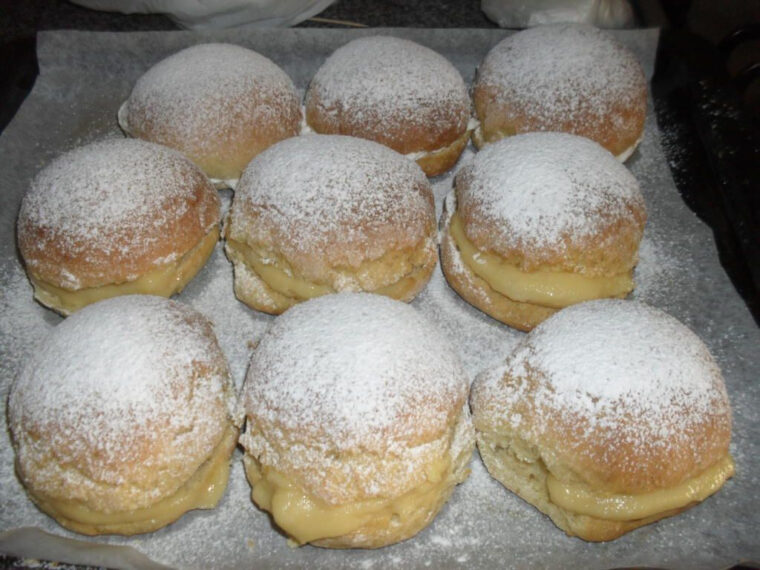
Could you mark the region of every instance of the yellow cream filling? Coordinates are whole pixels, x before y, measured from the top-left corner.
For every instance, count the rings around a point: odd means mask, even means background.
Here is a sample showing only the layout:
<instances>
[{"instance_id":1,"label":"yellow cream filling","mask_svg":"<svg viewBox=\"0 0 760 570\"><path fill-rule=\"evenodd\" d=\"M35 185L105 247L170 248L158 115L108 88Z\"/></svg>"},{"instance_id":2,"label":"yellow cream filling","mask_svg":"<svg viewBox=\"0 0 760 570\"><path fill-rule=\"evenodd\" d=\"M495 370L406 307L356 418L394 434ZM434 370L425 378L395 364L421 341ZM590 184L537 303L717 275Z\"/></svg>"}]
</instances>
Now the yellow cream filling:
<instances>
[{"instance_id":1,"label":"yellow cream filling","mask_svg":"<svg viewBox=\"0 0 760 570\"><path fill-rule=\"evenodd\" d=\"M462 222L456 212L451 217L449 231L463 261L472 272L482 279L495 291L515 301L529 303L554 308L560 308L588 300L607 297L623 297L633 290L632 271L610 277L590 277L575 273L546 271L524 272L517 267L506 262L497 255L479 250L465 235Z\"/></svg>"},{"instance_id":2,"label":"yellow cream filling","mask_svg":"<svg viewBox=\"0 0 760 570\"><path fill-rule=\"evenodd\" d=\"M78 532L91 535L108 533L131 534L151 531L162 527L176 520L189 510L214 508L224 493L228 480L230 464L229 459L236 443L238 433L236 428L229 426L222 440L214 450L210 458L204 462L188 481L173 494L148 507L124 511L107 513L94 510L80 502L68 501L38 496L34 497L40 508L58 520L65 526Z\"/></svg>"},{"instance_id":3,"label":"yellow cream filling","mask_svg":"<svg viewBox=\"0 0 760 570\"><path fill-rule=\"evenodd\" d=\"M641 519L665 512L682 508L694 503L700 502L718 490L735 472L734 460L729 455L700 474L674 487L635 495L615 494L593 491L583 484L562 483L549 473L547 483L550 498L553 503L568 511L601 519L615 521L629 521Z\"/></svg>"},{"instance_id":4,"label":"yellow cream filling","mask_svg":"<svg viewBox=\"0 0 760 570\"><path fill-rule=\"evenodd\" d=\"M492 130L487 137L484 133L482 120L479 125L474 130L472 134L472 139L475 146L480 149L487 144L492 143L507 137L516 135L517 134L515 129L500 129Z\"/></svg>"},{"instance_id":5,"label":"yellow cream filling","mask_svg":"<svg viewBox=\"0 0 760 570\"><path fill-rule=\"evenodd\" d=\"M271 254L263 255L249 245L230 238L226 243L248 267L253 270L264 283L274 291L291 299L304 300L327 294L337 292L333 287L325 283L320 283L297 276L287 262L279 256ZM405 251L390 252L377 260L364 262L355 270L336 268L335 272L342 273L348 278L361 282L378 280L381 275L402 275L402 277L391 284L371 290L375 293L395 298L402 298L415 282L420 279L423 267L416 265L415 253L410 258Z\"/></svg>"},{"instance_id":6,"label":"yellow cream filling","mask_svg":"<svg viewBox=\"0 0 760 570\"><path fill-rule=\"evenodd\" d=\"M375 528L383 528L396 521L402 524L422 510L428 511L435 508L440 497L451 484L447 476L450 465L448 458L443 458L426 468L427 480L414 489L396 498L380 498L338 505L330 505L306 492L296 483L287 477L267 467L260 466L256 460L246 454L244 461L247 477L252 487L252 500L262 509L271 513L277 525L299 544L347 535L370 523Z\"/></svg>"},{"instance_id":7,"label":"yellow cream filling","mask_svg":"<svg viewBox=\"0 0 760 570\"><path fill-rule=\"evenodd\" d=\"M470 137L471 129L468 123L468 130L467 130L450 144L434 150L428 151L417 151L405 154L404 156L416 162L423 168L427 165L427 163L446 155L459 148L463 148L466 144Z\"/></svg>"},{"instance_id":8,"label":"yellow cream filling","mask_svg":"<svg viewBox=\"0 0 760 570\"><path fill-rule=\"evenodd\" d=\"M66 289L51 284L30 273L30 279L34 287L36 299L41 303L65 315L70 314L88 305L107 298L132 294L146 294L168 297L181 291L203 266L211 254L219 238L219 229L216 224L194 248L189 251L177 261L152 270L131 281L75 290Z\"/></svg>"}]
</instances>

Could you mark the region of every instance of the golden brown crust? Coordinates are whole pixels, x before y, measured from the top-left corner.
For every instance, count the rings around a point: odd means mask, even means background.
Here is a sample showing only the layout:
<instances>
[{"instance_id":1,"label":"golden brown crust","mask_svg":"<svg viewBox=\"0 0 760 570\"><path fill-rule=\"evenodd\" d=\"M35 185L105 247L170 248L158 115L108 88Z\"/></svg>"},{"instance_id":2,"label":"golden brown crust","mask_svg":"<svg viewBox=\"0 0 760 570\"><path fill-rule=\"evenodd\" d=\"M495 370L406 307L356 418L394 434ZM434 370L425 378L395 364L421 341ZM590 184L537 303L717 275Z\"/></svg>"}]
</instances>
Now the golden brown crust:
<instances>
[{"instance_id":1,"label":"golden brown crust","mask_svg":"<svg viewBox=\"0 0 760 570\"><path fill-rule=\"evenodd\" d=\"M246 453L246 468L257 505L273 512L276 521L299 542L328 540L317 544L333 547L376 547L409 537L430 521L450 493L450 488L465 478L475 439L467 403L468 383L461 364L450 343L412 307L383 297L364 293L342 293L311 300L282 314L261 340L249 366L240 401L248 419L240 441ZM314 504L316 512L324 512L326 528L303 530L314 519L297 506L285 513L277 505ZM273 500L280 491L288 498L285 502Z\"/></svg>"},{"instance_id":2,"label":"golden brown crust","mask_svg":"<svg viewBox=\"0 0 760 570\"><path fill-rule=\"evenodd\" d=\"M184 125L173 130L161 117L145 112L136 102L129 105L128 133L132 136L180 150L202 169L211 178L223 180L237 180L251 159L277 142L299 134L301 118L300 106L295 96L285 104L279 97L274 99L254 90L240 95L241 105L230 104L224 120L228 127L223 134L211 143L203 134L216 127L199 120L192 133L188 136ZM213 116L218 109L219 102L209 100L199 102L197 111L200 116ZM273 114L252 113L250 108L277 109Z\"/></svg>"},{"instance_id":3,"label":"golden brown crust","mask_svg":"<svg viewBox=\"0 0 760 570\"><path fill-rule=\"evenodd\" d=\"M478 147L512 135L537 131L567 132L594 140L616 156L623 156L638 144L643 132L647 106L647 87L645 74L635 56L605 32L586 25L561 24L535 27L506 38L491 50L481 65L473 89L473 101L480 128L473 140Z\"/></svg>"},{"instance_id":4,"label":"golden brown crust","mask_svg":"<svg viewBox=\"0 0 760 570\"><path fill-rule=\"evenodd\" d=\"M539 248L516 231L508 239L504 239L505 223L492 215L492 209L488 203L469 198L475 180L472 167L464 167L457 175L455 181L456 211L463 223L465 235L480 250L498 255L507 263L526 272L538 271L549 268L554 271L574 272L591 277L606 277L626 273L634 268L638 260L638 247L642 238L647 215L645 204L640 194L627 200L625 213L605 211L606 202L601 203L596 211L584 211L583 215L594 222L593 231L570 233L561 241L541 243ZM550 225L555 220L547 220Z\"/></svg>"},{"instance_id":5,"label":"golden brown crust","mask_svg":"<svg viewBox=\"0 0 760 570\"><path fill-rule=\"evenodd\" d=\"M465 84L457 71L446 59L429 49L410 41L393 37L373 36L355 40L337 50L318 71L311 83L305 97L305 116L307 124L317 133L349 135L376 141L404 155L433 152L448 149L438 156L419 163L429 177L440 174L453 165L466 144L471 105ZM388 61L396 61L395 65L388 67Z\"/></svg>"},{"instance_id":6,"label":"golden brown crust","mask_svg":"<svg viewBox=\"0 0 760 570\"><path fill-rule=\"evenodd\" d=\"M565 132L585 137L595 141L616 156L622 155L625 151L637 145L642 136L646 115L646 106L647 95L646 82L642 81L634 97L640 102L633 107L619 100L610 101L610 115L620 119L613 121L598 121L590 111L572 116L566 115L548 125L543 117L536 116L519 101L510 100L506 102L497 86L476 84L473 90L473 98L477 118L480 122L478 133L472 140L478 148L507 136L537 131L550 131Z\"/></svg>"},{"instance_id":7,"label":"golden brown crust","mask_svg":"<svg viewBox=\"0 0 760 570\"><path fill-rule=\"evenodd\" d=\"M90 180L94 187L81 187L80 175L86 177L85 167L78 167L85 153L97 154L108 148L116 148L107 158L119 158L124 152L133 152L132 146L149 144L125 140L92 145L60 158L51 165L53 171L63 162L67 175L55 178L49 186L45 170L38 176L22 204L17 226L18 247L28 271L37 278L57 287L73 291L134 280L138 277L169 262L180 258L200 243L220 218L220 204L217 192L200 170L180 155L158 146L141 147L139 152L155 152L155 166L162 169L160 178L149 181L150 187L142 177L142 168L150 168L148 164L130 165L135 171L124 171L118 188L109 189L110 180ZM155 196L146 198L144 206L133 209L110 225L92 217L90 206L99 200L114 201L114 209L122 208L119 202L130 200L119 195L131 182L131 175L135 184L148 188L155 187ZM75 224L69 219L51 223L44 211L56 207L55 200L65 200L59 207L77 209ZM105 184L105 190L100 193L95 191L98 184ZM112 162L112 171L118 171L119 163ZM162 185L167 190L165 196L160 195Z\"/></svg>"},{"instance_id":8,"label":"golden brown crust","mask_svg":"<svg viewBox=\"0 0 760 570\"><path fill-rule=\"evenodd\" d=\"M631 301L600 300L579 304L559 312L520 340L504 363L481 373L473 383L470 399L480 452L492 476L549 516L569 534L593 541L610 540L637 527L682 511L715 492L734 473L729 451L731 431L731 410L721 373L703 342L681 323L659 310Z\"/></svg>"},{"instance_id":9,"label":"golden brown crust","mask_svg":"<svg viewBox=\"0 0 760 570\"><path fill-rule=\"evenodd\" d=\"M401 154L408 154L420 152L432 152L457 143L466 132L466 128L469 117L469 106L455 101L441 103L440 115L435 122L411 121L404 121L402 116L397 120L389 120L382 110L370 108L360 113L348 108L341 114L334 113L332 108L322 103L318 91L311 88L307 94L305 111L307 124L316 132L322 134L332 134L352 136L372 140L389 147ZM461 145L452 165L456 160L466 145ZM456 152L453 148L451 154Z\"/></svg>"},{"instance_id":10,"label":"golden brown crust","mask_svg":"<svg viewBox=\"0 0 760 570\"><path fill-rule=\"evenodd\" d=\"M27 494L39 509L57 521L62 527L81 534L92 536L107 534L118 534L127 536L152 532L176 521L189 510L197 508L213 508L216 504L224 491L229 474L229 463L236 444L238 428L230 424L226 433L207 460L201 464L193 475L173 493L161 498L152 505L112 511L105 503L97 501L91 502L69 501L32 488L27 488ZM17 461L16 468L20 478L24 478Z\"/></svg>"},{"instance_id":11,"label":"golden brown crust","mask_svg":"<svg viewBox=\"0 0 760 570\"><path fill-rule=\"evenodd\" d=\"M200 44L180 51L157 63L139 79L119 113L120 124L128 134L180 150L197 164L212 178L223 180L237 180L252 158L276 142L297 135L300 129L301 115L300 102L291 79L273 62L254 51L230 44Z\"/></svg>"},{"instance_id":12,"label":"golden brown crust","mask_svg":"<svg viewBox=\"0 0 760 570\"><path fill-rule=\"evenodd\" d=\"M348 271L357 270L365 263L375 261L392 251L412 251L427 246L426 240L435 236L435 217L432 192L429 184L408 180L394 187L376 187L378 194L383 191L389 201L402 192L414 197L418 204L404 213L404 224L388 220L378 221L379 213L356 211L351 223L346 219L336 223L326 220L320 228L308 232L310 239L303 239L306 232L314 226L315 216L310 220L299 219L296 212L286 225L281 217L270 215L274 206L269 202L239 199L234 202L226 228L226 239L246 244L255 251L281 257L294 274L311 281L331 283L328 276L332 271L344 269ZM303 233L298 231L300 226L305 228ZM378 200L386 199L381 195L377 195Z\"/></svg>"},{"instance_id":13,"label":"golden brown crust","mask_svg":"<svg viewBox=\"0 0 760 570\"><path fill-rule=\"evenodd\" d=\"M125 232L115 227L112 235L105 233L96 239L109 244L108 249L91 249L88 243L77 241L72 245L60 239L60 232L53 228L38 225L26 220L19 220L18 231L18 243L20 252L27 266L38 278L61 288L73 290L125 282L156 268L156 260L177 258L189 251L205 237L209 230L209 225L219 220L219 203L216 191L205 178L200 178L192 185L193 191L184 202L186 206L181 216L157 227L155 222L162 212L158 208L141 219L139 229ZM154 246L137 254L131 254L128 244L135 241L148 241ZM81 285L73 289L68 277L61 275L65 272L75 276Z\"/></svg>"},{"instance_id":14,"label":"golden brown crust","mask_svg":"<svg viewBox=\"0 0 760 570\"><path fill-rule=\"evenodd\" d=\"M409 301L427 282L437 261L435 209L432 188L420 167L378 143L358 138L328 135L310 135L282 141L252 161L237 188L226 229L226 251L236 267L236 288L243 301L254 307L277 314L297 302L327 293L343 291L370 291Z\"/></svg>"},{"instance_id":15,"label":"golden brown crust","mask_svg":"<svg viewBox=\"0 0 760 570\"><path fill-rule=\"evenodd\" d=\"M642 446L636 441L625 442L619 434L644 432L644 428L638 428L642 418L632 412L618 411L614 416L615 431L598 418L588 417L566 409L561 411L530 396L546 383L540 374L529 369L526 377L512 378L507 371L497 383L504 389L512 390L519 386L528 397L510 402L508 415L503 408L503 403L483 381L473 384L471 399L477 432L497 434L504 439L519 439L536 449L549 470L564 481L580 481L595 489L613 493L637 494L675 486L700 473L726 456L730 442L731 418L727 400L716 401L711 412L703 415L698 423L691 423L685 428L680 426L683 413L677 413L661 426L662 432L673 434L668 441ZM519 432L508 426L510 417L522 418Z\"/></svg>"},{"instance_id":16,"label":"golden brown crust","mask_svg":"<svg viewBox=\"0 0 760 570\"><path fill-rule=\"evenodd\" d=\"M694 333L664 312L633 301L599 300L576 305L557 313L522 339L502 365L482 372L473 383L470 400L481 453L493 476L553 518L560 528L589 540L608 540L641 525L678 512L714 493L734 471L730 457L731 411L721 372L705 345ZM621 496L608 511L597 507L597 497L611 502L615 495Z\"/></svg>"},{"instance_id":17,"label":"golden brown crust","mask_svg":"<svg viewBox=\"0 0 760 570\"><path fill-rule=\"evenodd\" d=\"M60 324L25 366L10 391L7 416L16 454L16 469L21 481L41 508L77 531L99 532L97 527L89 530L89 513L113 519L102 532L144 532L139 525L133 526L129 513L151 508L176 495L213 456L223 466L233 450L237 432L233 415L234 390L228 368L209 321L186 306L159 297L135 295L110 299L85 308ZM191 500L178 514L203 505L211 491L200 484L198 500ZM152 523L143 511L147 531Z\"/></svg>"},{"instance_id":18,"label":"golden brown crust","mask_svg":"<svg viewBox=\"0 0 760 570\"><path fill-rule=\"evenodd\" d=\"M531 133L500 141L479 152L471 163L460 169L455 179L455 190L445 201L441 224L441 254L443 271L450 284L465 300L502 322L526 332L556 312L558 308L590 298L625 296L633 287L631 274L638 260L638 250L646 219L646 208L635 178L605 150L590 140L564 133Z\"/></svg>"}]
</instances>

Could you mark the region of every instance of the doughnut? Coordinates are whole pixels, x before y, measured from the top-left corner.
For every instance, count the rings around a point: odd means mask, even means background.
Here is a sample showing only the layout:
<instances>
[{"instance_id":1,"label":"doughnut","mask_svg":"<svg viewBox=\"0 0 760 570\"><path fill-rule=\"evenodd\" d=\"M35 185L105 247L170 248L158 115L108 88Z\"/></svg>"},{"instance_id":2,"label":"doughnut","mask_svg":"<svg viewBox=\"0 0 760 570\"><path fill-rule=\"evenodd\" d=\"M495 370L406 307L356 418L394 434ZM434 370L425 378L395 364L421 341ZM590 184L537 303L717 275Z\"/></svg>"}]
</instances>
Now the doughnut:
<instances>
[{"instance_id":1,"label":"doughnut","mask_svg":"<svg viewBox=\"0 0 760 570\"><path fill-rule=\"evenodd\" d=\"M466 146L475 123L470 116L471 102L463 79L451 63L438 53L409 40L394 37L372 36L354 40L335 51L320 68L312 80L305 95L305 120L309 130L324 134L341 134L369 139L385 145L417 162L428 176L442 174L453 166Z\"/></svg>"},{"instance_id":2,"label":"doughnut","mask_svg":"<svg viewBox=\"0 0 760 570\"><path fill-rule=\"evenodd\" d=\"M136 82L128 98L119 111L119 125L129 135L177 149L194 161L220 186L234 186L248 162L256 155L278 141L299 134L301 119L300 100L291 79L271 60L249 49L229 44L201 44L180 51L155 64Z\"/></svg>"},{"instance_id":3,"label":"doughnut","mask_svg":"<svg viewBox=\"0 0 760 570\"><path fill-rule=\"evenodd\" d=\"M721 372L705 345L692 331L662 311L634 301L606 299L582 303L558 312L526 335L503 364L480 374L472 386L471 403L479 450L490 474L510 490L541 511L569 535L589 541L610 541L636 528L682 512L716 492L735 471L729 451L732 415Z\"/></svg>"},{"instance_id":4,"label":"doughnut","mask_svg":"<svg viewBox=\"0 0 760 570\"><path fill-rule=\"evenodd\" d=\"M478 148L507 136L534 131L566 132L590 138L603 146L621 161L625 161L634 151L642 137L647 106L647 85L645 75L636 57L607 33L589 25L559 24L531 28L505 38L489 52L480 66L473 87L474 106L480 125L473 134L473 141Z\"/></svg>"},{"instance_id":5,"label":"doughnut","mask_svg":"<svg viewBox=\"0 0 760 570\"><path fill-rule=\"evenodd\" d=\"M241 396L247 424L239 440L244 449L244 465L255 505L270 513L277 526L297 545L308 543L328 548L377 548L409 538L429 524L450 496L455 486L466 478L474 446L474 435L467 403L469 380L451 344L415 309L399 301L368 293L341 293L306 301L277 318L262 338L253 355Z\"/></svg>"},{"instance_id":6,"label":"doughnut","mask_svg":"<svg viewBox=\"0 0 760 570\"><path fill-rule=\"evenodd\" d=\"M164 298L144 295L128 295L92 304L59 324L30 356L12 386L8 401L8 421L16 456L16 472L30 499L45 513L67 529L87 535L112 534L129 535L150 532L171 523L190 510L214 508L225 491L229 470L229 460L239 434L232 413L236 404L227 364L208 320L189 307Z\"/></svg>"},{"instance_id":7,"label":"doughnut","mask_svg":"<svg viewBox=\"0 0 760 570\"><path fill-rule=\"evenodd\" d=\"M215 188L195 165L178 152L155 144L133 139L115 139L90 144L65 153L48 165L35 177L22 201L17 224L18 246L37 301L66 316L86 305L113 296L137 293L169 296L180 291L204 265L219 238L220 202Z\"/></svg>"},{"instance_id":8,"label":"doughnut","mask_svg":"<svg viewBox=\"0 0 760 570\"><path fill-rule=\"evenodd\" d=\"M234 286L237 297L252 308L275 315L308 298L341 291L371 291L408 302L427 284L437 260L437 238L434 202L431 186L419 166L383 145L367 140L344 136L315 134L282 141L255 158L247 168L236 191L226 226L226 251L234 266Z\"/></svg>"},{"instance_id":9,"label":"doughnut","mask_svg":"<svg viewBox=\"0 0 760 570\"><path fill-rule=\"evenodd\" d=\"M636 180L610 153L592 141L571 134L538 132L509 137L486 146L456 175L454 192L447 197L442 218L441 259L443 271L450 285L465 300L492 317L515 328L527 331L564 306L600 297L625 297L633 288L633 274L646 217L645 205Z\"/></svg>"}]
</instances>

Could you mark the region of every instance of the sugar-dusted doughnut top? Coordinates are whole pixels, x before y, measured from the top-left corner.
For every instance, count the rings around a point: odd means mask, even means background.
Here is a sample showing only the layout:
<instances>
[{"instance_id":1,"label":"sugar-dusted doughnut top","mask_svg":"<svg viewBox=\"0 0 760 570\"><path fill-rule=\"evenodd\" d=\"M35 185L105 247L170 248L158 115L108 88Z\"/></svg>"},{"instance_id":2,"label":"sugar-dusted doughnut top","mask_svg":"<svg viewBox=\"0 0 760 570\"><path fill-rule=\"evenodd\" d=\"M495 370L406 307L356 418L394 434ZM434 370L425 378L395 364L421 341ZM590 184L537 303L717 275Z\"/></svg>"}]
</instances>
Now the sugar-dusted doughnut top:
<instances>
[{"instance_id":1,"label":"sugar-dusted doughnut top","mask_svg":"<svg viewBox=\"0 0 760 570\"><path fill-rule=\"evenodd\" d=\"M474 86L474 98L478 117L484 124L484 131L507 127L516 128L517 133L537 130L570 132L592 138L616 154L620 154L637 140L642 132L646 108L646 79L640 64L634 55L607 33L589 25L571 24L557 24L531 28L507 37L490 51L480 66Z\"/></svg>"},{"instance_id":2,"label":"sugar-dusted doughnut top","mask_svg":"<svg viewBox=\"0 0 760 570\"><path fill-rule=\"evenodd\" d=\"M87 145L61 155L41 171L34 179L22 202L17 225L19 248L28 270L49 283L72 290L132 280L153 268L175 261L197 244L220 220L219 201L217 192L200 169L178 152L155 144L133 139L113 139Z\"/></svg>"},{"instance_id":3,"label":"sugar-dusted doughnut top","mask_svg":"<svg viewBox=\"0 0 760 570\"><path fill-rule=\"evenodd\" d=\"M587 481L619 491L636 492L674 485L702 471L727 454L731 427L731 411L721 372L705 345L690 329L660 310L635 301L599 300L568 307L543 322L521 341L503 365L480 374L473 387L472 403L477 425L518 432L532 444L550 448L552 454Z\"/></svg>"},{"instance_id":4,"label":"sugar-dusted doughnut top","mask_svg":"<svg viewBox=\"0 0 760 570\"><path fill-rule=\"evenodd\" d=\"M8 405L8 418L23 481L38 495L75 501L80 500L100 511L142 508L179 489L211 453L229 427L234 394L227 366L208 319L185 305L159 297L138 295L113 298L90 305L60 323L30 356L11 389Z\"/></svg>"},{"instance_id":5,"label":"sugar-dusted doughnut top","mask_svg":"<svg viewBox=\"0 0 760 570\"><path fill-rule=\"evenodd\" d=\"M183 152L197 163L211 176L219 178L237 178L250 159L273 143L298 133L301 117L299 97L291 80L284 71L269 59L251 50L235 45L214 43L192 46L170 56L150 68L136 83L125 105L126 130L132 135L175 148Z\"/></svg>"},{"instance_id":6,"label":"sugar-dusted doughnut top","mask_svg":"<svg viewBox=\"0 0 760 570\"><path fill-rule=\"evenodd\" d=\"M466 86L460 74L447 59L430 49L409 40L384 36L372 36L354 40L335 51L325 62L311 81L305 100L307 122L318 132L358 136L382 143L404 154L419 151L431 151L448 145L465 132L470 116L470 102Z\"/></svg>"},{"instance_id":7,"label":"sugar-dusted doughnut top","mask_svg":"<svg viewBox=\"0 0 760 570\"><path fill-rule=\"evenodd\" d=\"M631 242L633 250L625 246L620 256L634 258L646 217L644 201L634 176L607 151L593 141L570 134L537 132L509 137L488 145L476 154L472 162L459 171L456 181L457 211L462 219L467 237L480 247L506 257L522 259L536 265L570 255L582 258L581 252L593 242L612 250L616 241Z\"/></svg>"},{"instance_id":8,"label":"sugar-dusted doughnut top","mask_svg":"<svg viewBox=\"0 0 760 570\"><path fill-rule=\"evenodd\" d=\"M267 244L308 274L310 268L342 266L356 267L364 261L377 259L389 251L417 245L434 231L435 213L431 186L419 166L383 145L363 139L334 135L308 135L282 141L255 158L247 168L236 190L228 225L228 238L251 244Z\"/></svg>"},{"instance_id":9,"label":"sugar-dusted doughnut top","mask_svg":"<svg viewBox=\"0 0 760 570\"><path fill-rule=\"evenodd\" d=\"M405 454L408 448L425 444L442 437L451 429L465 402L469 386L467 376L452 346L446 338L414 308L399 301L367 293L339 293L314 299L293 307L277 319L261 340L252 358L242 395L242 401L246 414L264 426L268 438L281 432L309 447L341 453ZM302 461L314 461L309 454L303 454ZM299 455L298 447L293 447L292 454Z\"/></svg>"}]
</instances>

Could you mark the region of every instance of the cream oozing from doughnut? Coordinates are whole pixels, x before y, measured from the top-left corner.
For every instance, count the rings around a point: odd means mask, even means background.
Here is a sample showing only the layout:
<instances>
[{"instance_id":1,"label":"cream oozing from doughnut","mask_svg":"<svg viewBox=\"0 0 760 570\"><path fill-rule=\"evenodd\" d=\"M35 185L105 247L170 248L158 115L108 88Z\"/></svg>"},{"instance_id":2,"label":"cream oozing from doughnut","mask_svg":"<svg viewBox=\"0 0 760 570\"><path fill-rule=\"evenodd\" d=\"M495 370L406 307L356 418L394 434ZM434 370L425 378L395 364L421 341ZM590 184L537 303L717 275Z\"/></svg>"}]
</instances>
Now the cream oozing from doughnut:
<instances>
[{"instance_id":1,"label":"cream oozing from doughnut","mask_svg":"<svg viewBox=\"0 0 760 570\"><path fill-rule=\"evenodd\" d=\"M127 134L178 149L195 161L219 185L234 185L251 158L277 141L297 135L301 118L299 99L291 79L271 60L249 49L229 44L200 44L175 53L153 66L137 81L130 95L118 112L119 124Z\"/></svg>"},{"instance_id":2,"label":"cream oozing from doughnut","mask_svg":"<svg viewBox=\"0 0 760 570\"><path fill-rule=\"evenodd\" d=\"M380 142L418 162L428 175L440 174L453 164L466 145L470 132L477 124L470 120L470 103L466 87L459 72L441 55L423 46L401 38L375 36L355 40L335 51L317 72L310 85L305 97L305 115L309 127L319 133L352 135Z\"/></svg>"},{"instance_id":3,"label":"cream oozing from doughnut","mask_svg":"<svg viewBox=\"0 0 760 570\"><path fill-rule=\"evenodd\" d=\"M479 68L473 89L476 112L481 124L472 137L479 147L506 136L533 131L563 131L587 137L599 143L623 161L635 150L643 131L647 102L646 78L636 57L607 33L591 26L572 24L559 24L532 28L507 37L490 51Z\"/></svg>"},{"instance_id":4,"label":"cream oozing from doughnut","mask_svg":"<svg viewBox=\"0 0 760 570\"><path fill-rule=\"evenodd\" d=\"M308 542L334 547L376 547L410 537L432 520L456 484L465 478L473 441L469 415L466 408L467 378L450 344L414 308L378 295L342 293L313 300L293 308L280 317L262 339L252 359L242 396L248 424L240 440L246 451L246 468L256 504L272 513L276 523L299 543Z\"/></svg>"},{"instance_id":5,"label":"cream oozing from doughnut","mask_svg":"<svg viewBox=\"0 0 760 570\"><path fill-rule=\"evenodd\" d=\"M168 296L179 291L205 263L217 238L220 209L218 194L203 173L180 153L148 142L128 139L112 139L88 145L64 154L52 162L36 176L22 202L18 222L19 248L38 300L66 315L97 299L133 291Z\"/></svg>"},{"instance_id":6,"label":"cream oozing from doughnut","mask_svg":"<svg viewBox=\"0 0 760 570\"><path fill-rule=\"evenodd\" d=\"M411 299L425 285L436 262L434 205L430 185L419 167L382 145L358 138L329 135L312 135L283 141L256 158L246 170L235 195L227 227L227 252L236 267L236 291L241 300L264 310L280 312L292 304L316 296L332 292L369 290L406 300Z\"/></svg>"},{"instance_id":7,"label":"cream oozing from doughnut","mask_svg":"<svg viewBox=\"0 0 760 570\"><path fill-rule=\"evenodd\" d=\"M150 532L171 522L192 508L212 508L223 494L237 431L233 421L235 397L226 362L208 321L194 310L163 298L140 295L115 298L91 305L59 324L23 368L9 395L8 420L16 452L17 471L32 500L67 528L86 534Z\"/></svg>"},{"instance_id":8,"label":"cream oozing from doughnut","mask_svg":"<svg viewBox=\"0 0 760 570\"><path fill-rule=\"evenodd\" d=\"M478 153L472 163L461 170L455 184L455 195L448 198L445 207L443 240L444 270L458 292L490 314L488 296L550 309L604 296L624 296L633 289L632 275L645 218L645 206L635 178L605 150L592 141L564 133L532 133L508 138L488 146Z\"/></svg>"},{"instance_id":9,"label":"cream oozing from doughnut","mask_svg":"<svg viewBox=\"0 0 760 570\"><path fill-rule=\"evenodd\" d=\"M695 334L669 315L640 303L615 300L601 300L576 305L554 315L526 336L502 365L481 374L474 383L471 399L481 453L492 475L547 514L567 532L589 540L609 540L639 526L683 510L715 492L735 471L729 452L731 412L722 376L709 351Z\"/></svg>"}]
</instances>

